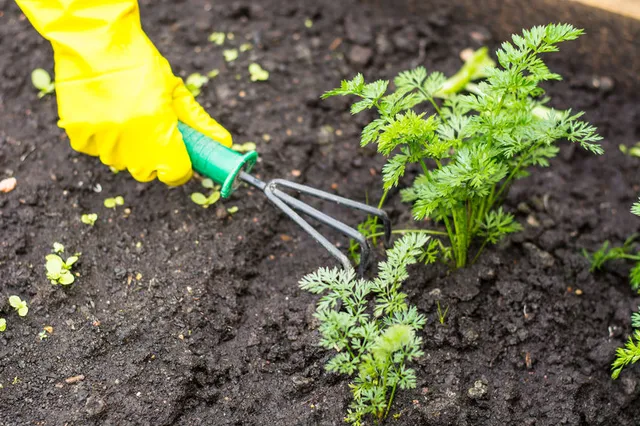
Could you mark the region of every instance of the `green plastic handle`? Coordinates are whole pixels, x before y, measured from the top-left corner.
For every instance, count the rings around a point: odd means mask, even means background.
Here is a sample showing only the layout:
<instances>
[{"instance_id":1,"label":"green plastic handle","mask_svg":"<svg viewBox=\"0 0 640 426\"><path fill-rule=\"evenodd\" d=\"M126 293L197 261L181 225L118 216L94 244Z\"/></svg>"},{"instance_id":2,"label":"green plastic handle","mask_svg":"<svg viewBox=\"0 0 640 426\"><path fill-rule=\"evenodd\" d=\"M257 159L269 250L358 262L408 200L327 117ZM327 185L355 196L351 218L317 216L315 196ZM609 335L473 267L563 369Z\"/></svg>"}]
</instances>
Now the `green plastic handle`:
<instances>
[{"instance_id":1,"label":"green plastic handle","mask_svg":"<svg viewBox=\"0 0 640 426\"><path fill-rule=\"evenodd\" d=\"M228 198L234 190L234 184L238 174L242 171L250 172L257 160L258 156L257 151L251 151L244 154L235 151L208 137L187 125L179 121L178 126L181 133L194 170L203 175L208 177L221 186L221 197Z\"/></svg>"}]
</instances>

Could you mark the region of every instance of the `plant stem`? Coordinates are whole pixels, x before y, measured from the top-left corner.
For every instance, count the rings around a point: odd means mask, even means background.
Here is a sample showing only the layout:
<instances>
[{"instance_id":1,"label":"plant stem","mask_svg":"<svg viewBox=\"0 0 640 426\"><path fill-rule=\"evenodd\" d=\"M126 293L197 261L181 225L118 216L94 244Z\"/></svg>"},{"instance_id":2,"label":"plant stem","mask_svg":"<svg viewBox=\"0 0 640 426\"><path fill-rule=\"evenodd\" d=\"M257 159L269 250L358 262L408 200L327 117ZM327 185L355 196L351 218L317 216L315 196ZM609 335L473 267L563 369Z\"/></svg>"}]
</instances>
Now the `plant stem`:
<instances>
[{"instance_id":1,"label":"plant stem","mask_svg":"<svg viewBox=\"0 0 640 426\"><path fill-rule=\"evenodd\" d=\"M498 200L504 191L510 184L516 173L520 171L521 167L524 162L526 158L540 146L543 142L539 142L539 143L532 146L526 153L521 156L516 165L506 179L495 196L491 200L488 207L488 212L492 208L494 203Z\"/></svg>"},{"instance_id":2,"label":"plant stem","mask_svg":"<svg viewBox=\"0 0 640 426\"><path fill-rule=\"evenodd\" d=\"M632 260L636 260L640 261L640 254L638 255L637 255L624 254L620 255L620 258Z\"/></svg>"},{"instance_id":3,"label":"plant stem","mask_svg":"<svg viewBox=\"0 0 640 426\"><path fill-rule=\"evenodd\" d=\"M378 204L378 209L381 209L385 202L390 189L385 189L381 198ZM376 218L377 220L377 217Z\"/></svg>"},{"instance_id":4,"label":"plant stem","mask_svg":"<svg viewBox=\"0 0 640 426\"><path fill-rule=\"evenodd\" d=\"M393 386L391 395L388 402L387 406L384 416L385 419L388 416L390 409L392 403L395 396L396 388L397 388L397 384Z\"/></svg>"},{"instance_id":5,"label":"plant stem","mask_svg":"<svg viewBox=\"0 0 640 426\"><path fill-rule=\"evenodd\" d=\"M465 221L466 217L466 209L463 208L462 212L458 209L453 209L453 217L456 236L455 246L456 256L456 267L460 268L466 266L466 261L468 241L468 235L466 235L466 225Z\"/></svg>"},{"instance_id":6,"label":"plant stem","mask_svg":"<svg viewBox=\"0 0 640 426\"><path fill-rule=\"evenodd\" d=\"M425 175L428 175L429 173L428 169L423 159L421 157L420 162L421 166Z\"/></svg>"},{"instance_id":7,"label":"plant stem","mask_svg":"<svg viewBox=\"0 0 640 426\"><path fill-rule=\"evenodd\" d=\"M476 261L481 253L485 247L487 245L488 241L486 238L485 240L474 257L471 263L471 264L475 264Z\"/></svg>"},{"instance_id":8,"label":"plant stem","mask_svg":"<svg viewBox=\"0 0 640 426\"><path fill-rule=\"evenodd\" d=\"M448 216L444 216L445 227L446 227L451 246L453 250L453 256L456 257L456 252L454 244L455 240L455 235L451 227L450 222Z\"/></svg>"}]
</instances>

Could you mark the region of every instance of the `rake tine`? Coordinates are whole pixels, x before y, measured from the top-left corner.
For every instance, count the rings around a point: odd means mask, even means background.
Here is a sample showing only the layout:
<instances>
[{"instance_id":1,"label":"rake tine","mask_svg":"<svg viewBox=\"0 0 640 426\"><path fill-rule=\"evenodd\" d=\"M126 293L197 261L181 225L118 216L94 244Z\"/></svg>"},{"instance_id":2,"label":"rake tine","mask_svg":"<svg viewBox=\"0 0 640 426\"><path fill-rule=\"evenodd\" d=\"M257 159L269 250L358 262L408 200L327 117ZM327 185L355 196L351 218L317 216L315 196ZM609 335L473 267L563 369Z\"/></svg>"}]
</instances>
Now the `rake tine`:
<instances>
[{"instance_id":1,"label":"rake tine","mask_svg":"<svg viewBox=\"0 0 640 426\"><path fill-rule=\"evenodd\" d=\"M370 248L366 239L361 233L349 226L295 198L272 186L271 181L267 186L274 195L293 208L329 226L343 234L357 241L360 245L361 249L359 271L361 277L369 264L370 252Z\"/></svg>"},{"instance_id":2,"label":"rake tine","mask_svg":"<svg viewBox=\"0 0 640 426\"><path fill-rule=\"evenodd\" d=\"M310 187L282 179L276 179L265 182L245 172L240 172L238 177L242 180L259 189L267 196L268 200L294 221L319 243L348 270L352 270L353 266L346 255L344 254L303 218L296 211L311 217L324 224L357 241L361 249L358 273L362 276L369 265L371 254L371 248L366 238L357 230L279 189L278 186L294 190L301 193L371 214L381 219L385 230L385 245L389 244L391 233L390 220L385 212L365 204Z\"/></svg>"},{"instance_id":3,"label":"rake tine","mask_svg":"<svg viewBox=\"0 0 640 426\"><path fill-rule=\"evenodd\" d=\"M274 193L271 187L267 186L264 190L265 196L284 213L300 226L328 251L334 257L340 261L340 262L346 270L353 270L353 267L347 257L321 234L307 222Z\"/></svg>"},{"instance_id":4,"label":"rake tine","mask_svg":"<svg viewBox=\"0 0 640 426\"><path fill-rule=\"evenodd\" d=\"M317 198L327 200L346 207L362 211L366 213L377 217L382 220L384 229L384 243L387 248L389 246L391 237L391 223L389 217L385 211L354 200L332 194L309 186L296 183L283 179L273 179L268 183L271 184L280 185Z\"/></svg>"}]
</instances>

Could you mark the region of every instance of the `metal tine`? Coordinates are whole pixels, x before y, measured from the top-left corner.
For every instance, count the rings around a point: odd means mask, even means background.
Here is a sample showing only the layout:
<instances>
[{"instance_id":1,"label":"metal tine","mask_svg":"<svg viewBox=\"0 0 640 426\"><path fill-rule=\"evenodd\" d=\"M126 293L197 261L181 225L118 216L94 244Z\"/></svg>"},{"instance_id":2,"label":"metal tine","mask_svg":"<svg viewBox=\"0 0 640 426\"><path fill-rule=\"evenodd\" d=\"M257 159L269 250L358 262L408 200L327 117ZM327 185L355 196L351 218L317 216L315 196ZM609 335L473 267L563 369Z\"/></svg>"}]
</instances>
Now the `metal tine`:
<instances>
[{"instance_id":1,"label":"metal tine","mask_svg":"<svg viewBox=\"0 0 640 426\"><path fill-rule=\"evenodd\" d=\"M269 182L265 190L265 194L271 199L270 194L276 197L287 205L331 227L349 237L358 241L361 249L359 271L360 276L363 276L369 264L370 256L371 251L367 240L361 233L349 226L295 198L280 190ZM342 255L338 258L344 265L343 256L350 265L351 265L345 255L341 252L314 228L310 226L307 222L294 212L297 218L285 211L285 213L311 234L314 238L335 256L334 251L329 249L328 245ZM300 221L304 222L308 226L315 232L309 232L307 228ZM322 239L316 238L318 234Z\"/></svg>"},{"instance_id":2,"label":"metal tine","mask_svg":"<svg viewBox=\"0 0 640 426\"><path fill-rule=\"evenodd\" d=\"M345 269L346 270L353 270L353 267L347 256L343 254L343 253L307 222L297 213L275 194L273 193L273 189L269 187L265 187L264 192L268 199L284 213L300 226L329 252L332 256L339 260ZM362 265L361 268L359 272L362 272Z\"/></svg>"},{"instance_id":3,"label":"metal tine","mask_svg":"<svg viewBox=\"0 0 640 426\"><path fill-rule=\"evenodd\" d=\"M389 218L385 212L362 203L322 191L315 188L281 179L276 179L265 182L245 172L240 172L239 178L262 191L273 204L300 226L337 259L338 259L345 269L353 269L351 263L345 254L344 254L296 212L295 209L337 230L343 234L358 241L361 248L361 256L358 274L363 276L369 263L371 250L367 240L360 232L328 215L278 189L278 185L295 190L299 192L372 214L382 219L385 230L385 245L388 245L391 233Z\"/></svg>"},{"instance_id":4,"label":"metal tine","mask_svg":"<svg viewBox=\"0 0 640 426\"><path fill-rule=\"evenodd\" d=\"M283 179L273 179L268 183L271 184L280 185L317 198L327 200L346 207L362 211L368 214L374 215L382 220L384 229L384 243L386 247L389 247L391 238L391 222L386 212L382 210L354 200L342 197L305 185L300 184Z\"/></svg>"}]
</instances>

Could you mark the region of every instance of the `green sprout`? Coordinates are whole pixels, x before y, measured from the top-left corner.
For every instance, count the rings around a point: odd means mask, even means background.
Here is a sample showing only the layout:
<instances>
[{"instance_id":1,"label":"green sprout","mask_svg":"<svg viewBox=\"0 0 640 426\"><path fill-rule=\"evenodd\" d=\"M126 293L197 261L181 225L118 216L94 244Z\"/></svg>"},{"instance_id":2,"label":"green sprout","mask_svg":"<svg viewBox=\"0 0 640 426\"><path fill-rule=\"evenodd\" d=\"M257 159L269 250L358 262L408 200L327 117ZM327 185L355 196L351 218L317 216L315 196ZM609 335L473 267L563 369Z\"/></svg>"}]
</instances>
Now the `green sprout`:
<instances>
[{"instance_id":1,"label":"green sprout","mask_svg":"<svg viewBox=\"0 0 640 426\"><path fill-rule=\"evenodd\" d=\"M322 268L304 277L300 282L300 288L322 296L317 305L315 316L320 322L319 330L321 335L320 346L338 352L326 365L327 371L356 376L350 385L354 397L345 420L357 426L363 425L368 415L372 415L377 422L381 422L388 416L397 389L411 389L416 387L416 372L407 365L424 354L420 349L423 340L415 334L426 324L426 319L414 306L409 307L406 302L407 295L400 291L401 284L408 278L407 266L417 262L417 258L429 237L422 234L413 233L405 236L396 242L387 252L387 260L378 264L379 274L373 281L357 278L354 270L332 269Z\"/></svg>"},{"instance_id":2,"label":"green sprout","mask_svg":"<svg viewBox=\"0 0 640 426\"><path fill-rule=\"evenodd\" d=\"M512 37L512 43L506 41L497 52L499 66L491 67L481 51L472 56L479 58L477 66L466 65L452 83L439 72L428 73L424 66L400 73L395 79L395 91L387 95L389 81L381 80L367 84L361 73L349 81L343 81L340 87L325 93L322 98L351 95L361 98L351 106L352 115L374 108L379 115L362 130L361 145L376 144L378 152L389 158L382 170L383 192L380 207L393 188L399 185L407 167L413 164L422 170L411 187L400 191L403 201L413 204L413 219L420 221L429 218L445 226L448 243L441 259L449 258L455 267L465 267L470 260L469 249L475 240L482 242L473 259L477 259L486 244L493 244L506 235L521 229L512 216L499 208L515 180L526 177L531 166L547 167L559 151L557 141L564 140L575 143L594 154L602 154L601 139L594 126L580 119L582 113L574 114L570 111L550 112L542 116L537 112L547 102L541 83L561 79L560 75L551 72L541 59L539 54L557 51L557 43L578 38L584 32L568 24L553 24L532 28ZM450 92L465 86L468 79L477 77L480 73L486 75L486 80L478 84L478 93L460 94L447 94L443 102L439 102L443 89Z\"/></svg>"},{"instance_id":3,"label":"green sprout","mask_svg":"<svg viewBox=\"0 0 640 426\"><path fill-rule=\"evenodd\" d=\"M223 51L223 55L226 62L231 62L235 61L238 57L238 50L236 49L227 49Z\"/></svg>"},{"instance_id":4,"label":"green sprout","mask_svg":"<svg viewBox=\"0 0 640 426\"><path fill-rule=\"evenodd\" d=\"M23 317L27 315L29 308L28 310L27 302L23 300L18 296L14 295L13 295L9 297L9 302L10 306L14 308L17 312L19 316Z\"/></svg>"},{"instance_id":5,"label":"green sprout","mask_svg":"<svg viewBox=\"0 0 640 426\"><path fill-rule=\"evenodd\" d=\"M199 192L191 193L191 199L194 203L206 208L214 204L221 198L220 187L214 184L213 180L206 178L202 180L201 184L204 188L213 189L209 196L207 196Z\"/></svg>"},{"instance_id":6,"label":"green sprout","mask_svg":"<svg viewBox=\"0 0 640 426\"><path fill-rule=\"evenodd\" d=\"M252 50L253 46L251 43L244 43L240 45L239 50L241 52L246 52Z\"/></svg>"},{"instance_id":7,"label":"green sprout","mask_svg":"<svg viewBox=\"0 0 640 426\"><path fill-rule=\"evenodd\" d=\"M239 211L239 208L237 206L233 206L229 208L228 207L227 211L231 216Z\"/></svg>"},{"instance_id":8,"label":"green sprout","mask_svg":"<svg viewBox=\"0 0 640 426\"><path fill-rule=\"evenodd\" d=\"M632 260L635 264L631 269L629 275L630 285L633 290L640 293L640 250L635 250L633 245L639 235L633 234L625 241L622 246L616 247L611 247L610 242L606 240L598 250L591 254L584 248L582 252L590 264L590 273L601 270L607 262L618 260ZM631 206L631 213L640 216L640 200Z\"/></svg>"},{"instance_id":9,"label":"green sprout","mask_svg":"<svg viewBox=\"0 0 640 426\"><path fill-rule=\"evenodd\" d=\"M191 93L195 98L201 93L201 89L209 80L209 78L199 73L193 73L188 76L185 82L186 87Z\"/></svg>"},{"instance_id":10,"label":"green sprout","mask_svg":"<svg viewBox=\"0 0 640 426\"><path fill-rule=\"evenodd\" d=\"M312 19L308 18L306 18L304 22L304 26L307 28L311 28L313 27L313 23Z\"/></svg>"},{"instance_id":11,"label":"green sprout","mask_svg":"<svg viewBox=\"0 0 640 426\"><path fill-rule=\"evenodd\" d=\"M637 143L630 147L630 148L625 145L621 144L619 146L620 151L624 154L627 155L635 157L640 158L640 142L637 142Z\"/></svg>"},{"instance_id":12,"label":"green sprout","mask_svg":"<svg viewBox=\"0 0 640 426\"><path fill-rule=\"evenodd\" d=\"M256 149L256 144L253 142L249 141L242 144L233 144L231 148L235 151L242 153L253 151Z\"/></svg>"},{"instance_id":13,"label":"green sprout","mask_svg":"<svg viewBox=\"0 0 640 426\"><path fill-rule=\"evenodd\" d=\"M0 318L0 332L4 332L6 329L6 319L4 318Z\"/></svg>"},{"instance_id":14,"label":"green sprout","mask_svg":"<svg viewBox=\"0 0 640 426\"><path fill-rule=\"evenodd\" d=\"M48 94L54 93L55 88L55 84L52 80L51 77L47 71L41 68L37 68L32 71L31 76L31 80L34 87L39 90L38 98L42 98Z\"/></svg>"},{"instance_id":15,"label":"green sprout","mask_svg":"<svg viewBox=\"0 0 640 426\"><path fill-rule=\"evenodd\" d=\"M194 203L199 205L204 208L208 208L209 206L214 204L220 199L221 195L219 191L213 191L208 197L201 193L197 192L191 194L191 199Z\"/></svg>"},{"instance_id":16,"label":"green sprout","mask_svg":"<svg viewBox=\"0 0 640 426\"><path fill-rule=\"evenodd\" d=\"M63 253L65 249L64 245L60 244L62 243L54 242L53 245L53 252L56 253Z\"/></svg>"},{"instance_id":17,"label":"green sprout","mask_svg":"<svg viewBox=\"0 0 640 426\"><path fill-rule=\"evenodd\" d=\"M121 196L115 196L117 197L109 198L105 199L103 203L106 208L109 208L116 209L116 206L120 206L124 205L124 198Z\"/></svg>"},{"instance_id":18,"label":"green sprout","mask_svg":"<svg viewBox=\"0 0 640 426\"><path fill-rule=\"evenodd\" d=\"M448 305L444 310L442 309L439 301L436 302L439 323L443 326L449 309Z\"/></svg>"},{"instance_id":19,"label":"green sprout","mask_svg":"<svg viewBox=\"0 0 640 426\"><path fill-rule=\"evenodd\" d=\"M88 214L82 214L81 217L81 222L88 225L93 226L97 220L99 216L95 213L90 213Z\"/></svg>"},{"instance_id":20,"label":"green sprout","mask_svg":"<svg viewBox=\"0 0 640 426\"><path fill-rule=\"evenodd\" d=\"M64 285L71 285L75 280L75 278L71 271L72 266L78 261L80 254L77 253L67 258L65 262L61 257L56 254L50 254L45 257L46 262L45 266L46 270L46 276L53 285L59 284Z\"/></svg>"},{"instance_id":21,"label":"green sprout","mask_svg":"<svg viewBox=\"0 0 640 426\"><path fill-rule=\"evenodd\" d=\"M224 32L214 32L209 35L208 40L213 43L219 46L220 46L225 43L224 42L226 37Z\"/></svg>"},{"instance_id":22,"label":"green sprout","mask_svg":"<svg viewBox=\"0 0 640 426\"><path fill-rule=\"evenodd\" d=\"M260 65L256 63L253 63L249 65L248 69L250 74L250 78L252 82L261 81L267 81L269 78L269 72L263 69Z\"/></svg>"},{"instance_id":23,"label":"green sprout","mask_svg":"<svg viewBox=\"0 0 640 426\"><path fill-rule=\"evenodd\" d=\"M210 79L214 79L215 78L220 74L220 71L217 69L213 69L207 73L207 77Z\"/></svg>"}]
</instances>

